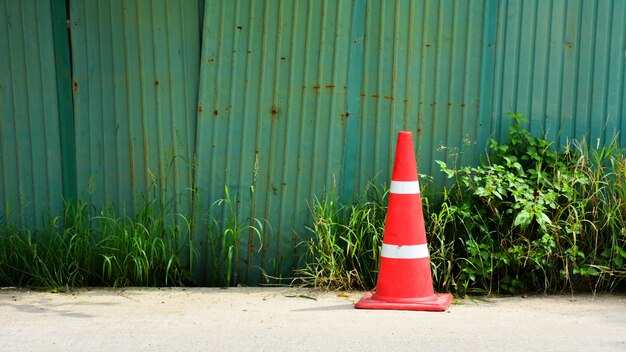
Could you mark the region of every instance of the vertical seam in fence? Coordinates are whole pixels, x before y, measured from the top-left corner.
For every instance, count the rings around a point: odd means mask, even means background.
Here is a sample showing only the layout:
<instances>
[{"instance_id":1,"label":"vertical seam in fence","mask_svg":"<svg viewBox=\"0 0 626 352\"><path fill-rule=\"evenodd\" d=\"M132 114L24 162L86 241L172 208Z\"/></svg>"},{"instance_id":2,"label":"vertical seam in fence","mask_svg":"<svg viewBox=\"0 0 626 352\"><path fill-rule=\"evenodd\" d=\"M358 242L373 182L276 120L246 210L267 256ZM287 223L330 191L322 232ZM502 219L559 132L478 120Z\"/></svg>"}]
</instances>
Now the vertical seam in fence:
<instances>
[{"instance_id":1,"label":"vertical seam in fence","mask_svg":"<svg viewBox=\"0 0 626 352\"><path fill-rule=\"evenodd\" d=\"M477 135L478 140L476 153L479 154L487 145L487 141L491 132L491 108L493 96L493 82L495 75L495 54L496 36L499 0L487 0L485 3L483 26L481 64L479 101L478 108L479 119Z\"/></svg>"},{"instance_id":2,"label":"vertical seam in fence","mask_svg":"<svg viewBox=\"0 0 626 352\"><path fill-rule=\"evenodd\" d=\"M65 200L75 199L77 195L77 186L75 132L72 89L71 84L72 75L69 50L70 44L68 36L68 23L65 0L50 0L55 61L59 127L59 132L61 151L63 196Z\"/></svg>"},{"instance_id":3,"label":"vertical seam in fence","mask_svg":"<svg viewBox=\"0 0 626 352\"><path fill-rule=\"evenodd\" d=\"M360 100L360 95L362 80L365 26L365 11L366 5L365 0L355 0L353 4L351 21L350 38L351 45L348 60L345 123L344 130L343 167L343 175L342 173L343 184L342 195L345 197L352 197L354 190L354 186L358 141L358 131L361 105Z\"/></svg>"}]
</instances>

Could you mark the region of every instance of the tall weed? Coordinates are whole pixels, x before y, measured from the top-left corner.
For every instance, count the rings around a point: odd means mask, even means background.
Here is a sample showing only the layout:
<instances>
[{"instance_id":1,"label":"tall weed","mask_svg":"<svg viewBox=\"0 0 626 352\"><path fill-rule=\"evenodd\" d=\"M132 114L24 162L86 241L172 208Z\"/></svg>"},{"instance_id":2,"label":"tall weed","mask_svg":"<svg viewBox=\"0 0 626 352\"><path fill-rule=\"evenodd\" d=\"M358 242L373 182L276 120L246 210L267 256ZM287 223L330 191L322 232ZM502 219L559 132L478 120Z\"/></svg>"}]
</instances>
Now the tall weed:
<instances>
[{"instance_id":1,"label":"tall weed","mask_svg":"<svg viewBox=\"0 0 626 352\"><path fill-rule=\"evenodd\" d=\"M296 270L296 275L304 284L329 289L357 289L367 287L371 287L375 284L386 209L383 202L387 192L383 187L379 187L370 182L369 186L356 201L348 205L340 205L338 198L334 192L325 195L314 201L310 209L313 219L313 226L309 228L313 237L300 244L306 248L303 257L303 268Z\"/></svg>"},{"instance_id":2,"label":"tall weed","mask_svg":"<svg viewBox=\"0 0 626 352\"><path fill-rule=\"evenodd\" d=\"M65 204L64 213L54 218L45 229L36 232L5 226L0 234L0 285L11 285L62 288L82 286L156 286L183 285L190 282L194 253L189 234L189 227L180 224L187 224L183 215L162 213L157 208L161 207L158 201L145 203L140 213L134 217L119 215L112 204L97 210L87 202L77 201ZM182 259L185 253L192 253L186 260Z\"/></svg>"},{"instance_id":3,"label":"tall weed","mask_svg":"<svg viewBox=\"0 0 626 352\"><path fill-rule=\"evenodd\" d=\"M225 197L214 202L208 212L204 226L206 239L208 278L209 285L226 287L241 284L241 272L245 269L241 263L245 260L241 254L241 248L246 235L250 235L248 246L258 251L262 250L264 235L268 229L261 220L255 218L251 219L243 219L240 213L240 206L236 194L231 195L229 188L225 186ZM222 223L214 217L209 216L215 207L226 207L226 220ZM254 239L258 240L259 246L255 247Z\"/></svg>"},{"instance_id":4,"label":"tall weed","mask_svg":"<svg viewBox=\"0 0 626 352\"><path fill-rule=\"evenodd\" d=\"M82 201L66 202L63 213L50 220L44 229L37 231L0 224L0 286L23 286L62 289L86 286L173 286L207 284L213 286L233 286L241 283L242 259L240 255L241 236L246 232L255 234L261 245L265 228L262 221L241 219L237 197L226 188L224 198L214 202L211 208L227 207L227 216L223 222L211 216L212 209L203 212L199 202L187 215L175 211L175 199L169 199L159 192L144 198L136 215L128 216L111 204L98 208L89 202ZM200 253L201 247L207 251Z\"/></svg>"}]
</instances>

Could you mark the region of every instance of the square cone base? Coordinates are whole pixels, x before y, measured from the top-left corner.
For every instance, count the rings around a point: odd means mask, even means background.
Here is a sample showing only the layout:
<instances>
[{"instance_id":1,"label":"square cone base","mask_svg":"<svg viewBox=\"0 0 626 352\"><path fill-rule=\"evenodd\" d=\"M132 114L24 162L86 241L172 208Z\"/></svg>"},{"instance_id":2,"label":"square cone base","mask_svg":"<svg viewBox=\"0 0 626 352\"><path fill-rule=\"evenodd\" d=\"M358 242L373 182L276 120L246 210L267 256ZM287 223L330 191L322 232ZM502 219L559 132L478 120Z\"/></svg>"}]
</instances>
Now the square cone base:
<instances>
[{"instance_id":1,"label":"square cone base","mask_svg":"<svg viewBox=\"0 0 626 352\"><path fill-rule=\"evenodd\" d=\"M370 309L393 310L404 310L427 311L445 311L449 306L453 298L451 294L435 294L429 297L404 300L401 302L391 302L373 299L372 297L374 293L369 291L355 304L355 308L360 309Z\"/></svg>"}]
</instances>

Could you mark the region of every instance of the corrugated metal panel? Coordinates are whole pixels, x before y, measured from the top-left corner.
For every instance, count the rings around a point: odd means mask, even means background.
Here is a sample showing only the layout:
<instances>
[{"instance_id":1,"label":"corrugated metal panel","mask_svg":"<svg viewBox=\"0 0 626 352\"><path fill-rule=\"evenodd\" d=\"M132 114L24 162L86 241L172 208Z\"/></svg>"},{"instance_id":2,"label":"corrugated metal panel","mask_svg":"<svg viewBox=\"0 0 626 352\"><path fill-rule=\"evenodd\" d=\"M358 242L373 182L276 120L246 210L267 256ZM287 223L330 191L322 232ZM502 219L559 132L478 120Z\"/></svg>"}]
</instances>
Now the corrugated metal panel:
<instances>
[{"instance_id":1,"label":"corrugated metal panel","mask_svg":"<svg viewBox=\"0 0 626 352\"><path fill-rule=\"evenodd\" d=\"M62 207L62 183L56 79L50 3L46 1L8 1L0 1L0 177L0 218L18 225L35 226L41 227L44 218L59 211Z\"/></svg>"},{"instance_id":2,"label":"corrugated metal panel","mask_svg":"<svg viewBox=\"0 0 626 352\"><path fill-rule=\"evenodd\" d=\"M571 139L586 139L594 145L610 140L614 134L626 126L626 95L624 87L626 80L626 2L621 0L605 1L592 0L578 1L555 0L551 1L532 0L522 1L503 1L499 3L498 12L493 101L489 107L492 119L491 129L499 139L507 133L510 122L505 116L506 112L514 111L521 112L528 117L530 130L539 134L545 131L549 139L555 139L562 144ZM623 145L626 140L626 135L622 134L620 138Z\"/></svg>"},{"instance_id":3,"label":"corrugated metal panel","mask_svg":"<svg viewBox=\"0 0 626 352\"><path fill-rule=\"evenodd\" d=\"M223 196L223 186L238 191L244 214L270 220L275 234L265 243L260 257L253 253L258 244L248 246L248 262L268 267L275 258L287 269L294 259L288 257L298 239L296 233L306 236L305 224L310 222L306 201L334 188L346 197L362 190L370 179L378 175L378 181L388 181L396 133L401 129L413 130L420 149L422 172L432 172L434 159L456 158L462 150L471 149L471 153L461 155L463 161L474 160L477 131L484 3L480 1L459 2L453 1L297 1L207 1L205 15L198 115L197 182L209 200Z\"/></svg>"},{"instance_id":4,"label":"corrugated metal panel","mask_svg":"<svg viewBox=\"0 0 626 352\"><path fill-rule=\"evenodd\" d=\"M130 206L155 187L168 197L182 196L181 210L188 209L188 188L192 183L193 147L195 143L195 122L196 92L199 73L198 63L199 45L198 1L95 1L77 0L70 3L74 106L76 133L78 179L77 184L79 195L88 196L97 204L103 204L107 200L113 201L119 208Z\"/></svg>"},{"instance_id":5,"label":"corrugated metal panel","mask_svg":"<svg viewBox=\"0 0 626 352\"><path fill-rule=\"evenodd\" d=\"M333 186L341 177L344 136L345 110L351 15L351 3L347 1L207 1L204 22L200 88L199 92L197 154L198 158L197 181L205 197L216 199L224 196L224 185L228 186L232 193L238 192L242 207L242 215L269 219L273 227L273 237L266 240L261 253L257 254L258 243L247 246L249 265L260 264L264 267L281 266L286 270L292 263L291 255L298 240L296 233L307 234L304 225L308 220L307 200Z\"/></svg>"},{"instance_id":6,"label":"corrugated metal panel","mask_svg":"<svg viewBox=\"0 0 626 352\"><path fill-rule=\"evenodd\" d=\"M358 144L359 151L354 176L349 169L348 175L356 180L354 190L362 190L370 178L376 177L380 183L389 181L396 136L398 130L408 130L413 132L416 144L420 173L433 174L439 170L434 161L443 160L450 163L459 162L466 164L476 160L477 125L479 105L484 1L389 1L373 0L366 3L362 81L360 95L359 131L356 139L349 142Z\"/></svg>"}]
</instances>

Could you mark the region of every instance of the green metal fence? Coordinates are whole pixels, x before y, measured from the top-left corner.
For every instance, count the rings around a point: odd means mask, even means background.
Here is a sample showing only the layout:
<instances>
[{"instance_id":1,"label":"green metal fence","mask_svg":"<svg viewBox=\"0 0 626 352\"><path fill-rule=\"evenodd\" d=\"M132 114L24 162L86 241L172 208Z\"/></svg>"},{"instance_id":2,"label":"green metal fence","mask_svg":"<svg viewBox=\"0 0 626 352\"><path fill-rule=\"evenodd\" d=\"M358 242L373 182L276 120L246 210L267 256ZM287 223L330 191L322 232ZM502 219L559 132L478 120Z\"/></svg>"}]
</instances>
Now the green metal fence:
<instances>
[{"instance_id":1,"label":"green metal fence","mask_svg":"<svg viewBox=\"0 0 626 352\"><path fill-rule=\"evenodd\" d=\"M310 221L307 202L326 191L335 190L345 199L362 190L371 178L380 183L388 181L396 132L403 129L414 132L420 172L432 175L437 186L444 182L434 161L464 164L476 163L489 138L503 139L509 123L506 112L518 110L530 118L529 128L562 144L574 138L603 143L621 130L626 112L626 5L625 1L575 0L425 0L421 1L359 0L240 0L172 1L0 0L0 213L4 221L39 227L47 216L60 212L63 198L86 197L96 204L114 203L119 210L131 215L143 195L152 190L175 199L177 211L186 212L193 206L189 190L196 186L206 203L223 196L225 187L238 194L242 215L268 219L273 231L260 253L246 243L248 265L264 265L272 260L288 267L293 265L293 247L306 233L305 225Z\"/></svg>"}]
</instances>

